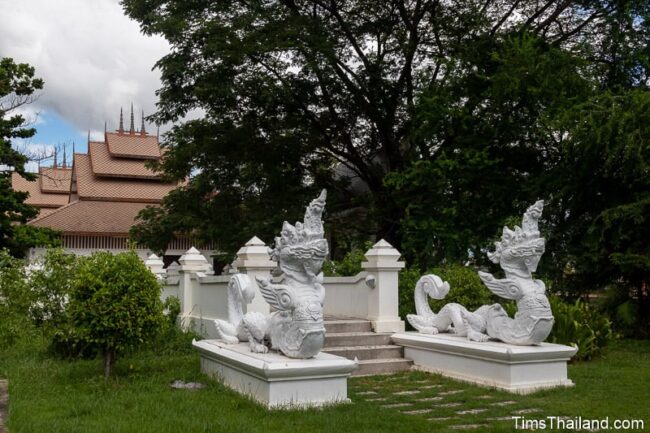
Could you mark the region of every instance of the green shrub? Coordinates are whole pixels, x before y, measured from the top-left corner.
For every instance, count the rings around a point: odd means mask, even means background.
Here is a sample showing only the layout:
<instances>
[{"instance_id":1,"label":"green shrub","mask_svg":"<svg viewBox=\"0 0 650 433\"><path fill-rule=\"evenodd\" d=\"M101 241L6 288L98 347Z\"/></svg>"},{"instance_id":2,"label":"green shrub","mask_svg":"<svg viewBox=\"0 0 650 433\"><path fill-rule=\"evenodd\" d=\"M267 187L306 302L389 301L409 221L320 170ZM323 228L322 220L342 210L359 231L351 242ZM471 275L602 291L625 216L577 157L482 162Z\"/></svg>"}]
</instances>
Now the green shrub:
<instances>
[{"instance_id":1,"label":"green shrub","mask_svg":"<svg viewBox=\"0 0 650 433\"><path fill-rule=\"evenodd\" d=\"M372 244L368 242L362 247L353 249L347 253L340 261L329 260L324 263L322 269L325 276L352 276L356 275L363 270L361 263L366 260L365 256L365 252L371 248Z\"/></svg>"},{"instance_id":2,"label":"green shrub","mask_svg":"<svg viewBox=\"0 0 650 433\"><path fill-rule=\"evenodd\" d=\"M398 290L399 302L399 316L405 320L407 314L415 314L414 291L417 282L421 275L420 271L416 268L403 268L399 274ZM410 327L410 325L407 321L407 326Z\"/></svg>"},{"instance_id":3,"label":"green shrub","mask_svg":"<svg viewBox=\"0 0 650 433\"><path fill-rule=\"evenodd\" d=\"M555 296L549 298L555 321L552 332L547 341L553 343L568 345L579 348L576 356L576 360L588 360L599 354L611 340L615 339L615 334L612 330L612 323L607 317L585 302L578 300L573 303L568 303Z\"/></svg>"},{"instance_id":4,"label":"green shrub","mask_svg":"<svg viewBox=\"0 0 650 433\"><path fill-rule=\"evenodd\" d=\"M133 251L113 255L107 252L97 252L88 257L79 258L77 269L71 285L69 300L66 309L66 323L55 334L55 347L69 354L86 354L98 351L104 356L104 377L109 377L118 354L138 347L155 337L165 320L160 299L161 287L156 278Z\"/></svg>"},{"instance_id":5,"label":"green shrub","mask_svg":"<svg viewBox=\"0 0 650 433\"><path fill-rule=\"evenodd\" d=\"M4 249L0 249L0 348L6 348L11 346L22 336L33 332L33 327L29 319L29 310L34 301L33 295L28 287L24 261L11 256L8 251Z\"/></svg>"},{"instance_id":6,"label":"green shrub","mask_svg":"<svg viewBox=\"0 0 650 433\"><path fill-rule=\"evenodd\" d=\"M30 315L36 324L50 331L59 326L65 319L64 315L67 299L71 289L71 285L76 271L77 259L75 255L67 253L62 249L49 249L44 255L35 260L29 273L29 285L35 300L30 309Z\"/></svg>"},{"instance_id":7,"label":"green shrub","mask_svg":"<svg viewBox=\"0 0 650 433\"><path fill-rule=\"evenodd\" d=\"M168 325L176 329L179 315L181 310L181 306L179 298L175 296L168 296L163 303L163 312L166 317L168 321Z\"/></svg>"},{"instance_id":8,"label":"green shrub","mask_svg":"<svg viewBox=\"0 0 650 433\"><path fill-rule=\"evenodd\" d=\"M446 303L458 303L464 306L469 310L472 311L482 306L498 302L498 298L485 286L478 275L476 269L458 264L452 264L443 267L435 268L430 272L439 276L443 281L447 281L450 286L450 290L447 296L442 300L430 300L433 311L439 311Z\"/></svg>"},{"instance_id":9,"label":"green shrub","mask_svg":"<svg viewBox=\"0 0 650 433\"><path fill-rule=\"evenodd\" d=\"M631 292L627 286L622 284L618 285L611 285L605 289L603 295L599 300L598 305L599 309L613 319L613 326L626 337L641 338L650 338L650 321L647 317L647 314L643 314L642 300L632 292Z\"/></svg>"}]
</instances>

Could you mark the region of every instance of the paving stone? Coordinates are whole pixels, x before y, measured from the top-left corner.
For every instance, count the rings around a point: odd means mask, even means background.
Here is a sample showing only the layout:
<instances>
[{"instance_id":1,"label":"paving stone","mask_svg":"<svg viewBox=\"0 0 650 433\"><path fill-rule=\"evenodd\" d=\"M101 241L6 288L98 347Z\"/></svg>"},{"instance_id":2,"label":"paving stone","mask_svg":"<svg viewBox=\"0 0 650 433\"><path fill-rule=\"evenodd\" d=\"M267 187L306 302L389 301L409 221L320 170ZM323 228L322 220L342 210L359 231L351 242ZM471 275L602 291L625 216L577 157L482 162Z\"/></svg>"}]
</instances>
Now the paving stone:
<instances>
[{"instance_id":1,"label":"paving stone","mask_svg":"<svg viewBox=\"0 0 650 433\"><path fill-rule=\"evenodd\" d=\"M456 394L461 393L464 391L462 390L450 390L452 391L447 391L441 392L438 394L443 396L447 395L452 395Z\"/></svg>"},{"instance_id":2,"label":"paving stone","mask_svg":"<svg viewBox=\"0 0 650 433\"><path fill-rule=\"evenodd\" d=\"M449 426L450 429L458 430L469 429L474 429L488 426L484 424L469 424L467 425L457 425Z\"/></svg>"},{"instance_id":3,"label":"paving stone","mask_svg":"<svg viewBox=\"0 0 650 433\"><path fill-rule=\"evenodd\" d=\"M438 388L442 387L442 385L438 385L440 384L436 385L429 385L421 387L423 389L429 389Z\"/></svg>"},{"instance_id":4,"label":"paving stone","mask_svg":"<svg viewBox=\"0 0 650 433\"><path fill-rule=\"evenodd\" d=\"M472 414L476 414L480 413L485 412L488 410L486 409L476 408L478 409L470 409L458 411L456 413L460 415Z\"/></svg>"},{"instance_id":5,"label":"paving stone","mask_svg":"<svg viewBox=\"0 0 650 433\"><path fill-rule=\"evenodd\" d=\"M374 391L364 391L362 392L358 392L357 395L374 395L378 393Z\"/></svg>"},{"instance_id":6,"label":"paving stone","mask_svg":"<svg viewBox=\"0 0 650 433\"><path fill-rule=\"evenodd\" d=\"M419 399L417 399L415 400L419 402L423 402L438 401L443 400L443 397L437 396L435 397L427 397Z\"/></svg>"},{"instance_id":7,"label":"paving stone","mask_svg":"<svg viewBox=\"0 0 650 433\"><path fill-rule=\"evenodd\" d=\"M505 406L515 404L518 402L514 401L501 401L499 402L495 402L490 404L490 405L495 406Z\"/></svg>"},{"instance_id":8,"label":"paving stone","mask_svg":"<svg viewBox=\"0 0 650 433\"><path fill-rule=\"evenodd\" d=\"M420 393L420 391L418 390L408 390L406 391L402 391L394 393L394 395L412 395Z\"/></svg>"},{"instance_id":9,"label":"paving stone","mask_svg":"<svg viewBox=\"0 0 650 433\"><path fill-rule=\"evenodd\" d=\"M491 399L494 397L490 395L481 395L483 396L479 396L475 398L482 399Z\"/></svg>"},{"instance_id":10,"label":"paving stone","mask_svg":"<svg viewBox=\"0 0 650 433\"><path fill-rule=\"evenodd\" d=\"M512 421L514 417L510 416L502 416L500 417L494 417L486 418L486 421L506 421L504 420Z\"/></svg>"},{"instance_id":11,"label":"paving stone","mask_svg":"<svg viewBox=\"0 0 650 433\"><path fill-rule=\"evenodd\" d=\"M529 408L531 409L525 409L514 411L513 413L518 415L534 413L541 412L541 409L533 408Z\"/></svg>"},{"instance_id":12,"label":"paving stone","mask_svg":"<svg viewBox=\"0 0 650 433\"><path fill-rule=\"evenodd\" d=\"M385 401L388 399L386 398L369 398L365 400L371 402L378 401Z\"/></svg>"},{"instance_id":13,"label":"paving stone","mask_svg":"<svg viewBox=\"0 0 650 433\"><path fill-rule=\"evenodd\" d=\"M396 403L394 404L382 405L383 408L395 408L411 406L413 405L410 403Z\"/></svg>"},{"instance_id":14,"label":"paving stone","mask_svg":"<svg viewBox=\"0 0 650 433\"><path fill-rule=\"evenodd\" d=\"M414 415L428 413L432 411L432 409L418 409L420 410L401 411L401 413L410 415Z\"/></svg>"},{"instance_id":15,"label":"paving stone","mask_svg":"<svg viewBox=\"0 0 650 433\"><path fill-rule=\"evenodd\" d=\"M456 417L435 417L433 418L427 418L428 421L440 422L452 420L459 419Z\"/></svg>"},{"instance_id":16,"label":"paving stone","mask_svg":"<svg viewBox=\"0 0 650 433\"><path fill-rule=\"evenodd\" d=\"M444 408L457 407L462 405L462 403L447 403L443 404L440 404L434 405L435 407Z\"/></svg>"}]
</instances>

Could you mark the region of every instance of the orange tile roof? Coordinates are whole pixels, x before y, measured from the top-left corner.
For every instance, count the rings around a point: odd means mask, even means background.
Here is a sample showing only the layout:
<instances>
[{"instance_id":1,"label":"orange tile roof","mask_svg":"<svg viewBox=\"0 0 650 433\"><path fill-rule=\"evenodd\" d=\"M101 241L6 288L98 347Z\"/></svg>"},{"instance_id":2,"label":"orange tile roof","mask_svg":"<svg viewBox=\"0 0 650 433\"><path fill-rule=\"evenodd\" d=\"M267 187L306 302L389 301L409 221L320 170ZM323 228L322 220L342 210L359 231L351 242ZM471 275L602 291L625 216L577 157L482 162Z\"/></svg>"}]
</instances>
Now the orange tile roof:
<instances>
[{"instance_id":1,"label":"orange tile roof","mask_svg":"<svg viewBox=\"0 0 650 433\"><path fill-rule=\"evenodd\" d=\"M121 158L114 157L110 154L106 143L102 142L88 142L88 152L91 158L92 170L96 175L104 177L132 178L151 179L159 179L158 175L145 166L145 160Z\"/></svg>"},{"instance_id":2,"label":"orange tile roof","mask_svg":"<svg viewBox=\"0 0 650 433\"><path fill-rule=\"evenodd\" d=\"M138 133L132 134L128 133L118 133L109 132L105 133L109 151L113 156L118 157L140 159L158 159L161 155L157 137L152 135L142 135Z\"/></svg>"},{"instance_id":3,"label":"orange tile roof","mask_svg":"<svg viewBox=\"0 0 650 433\"><path fill-rule=\"evenodd\" d=\"M39 218L50 214L51 213L57 210L59 208L47 208L41 207L43 208L39 208L39 213L37 217Z\"/></svg>"},{"instance_id":4,"label":"orange tile roof","mask_svg":"<svg viewBox=\"0 0 650 433\"><path fill-rule=\"evenodd\" d=\"M124 201L147 203L159 203L165 195L177 187L176 183L166 183L156 180L110 178L95 176L92 170L91 160L89 155L83 154L75 154L74 160L75 164L76 185L77 193L81 200Z\"/></svg>"},{"instance_id":5,"label":"orange tile roof","mask_svg":"<svg viewBox=\"0 0 650 433\"><path fill-rule=\"evenodd\" d=\"M43 215L27 223L37 227L47 227L67 233L84 234L127 235L131 226L136 223L137 214L143 209L152 204L142 203L98 201L82 201L74 202L55 210L47 215Z\"/></svg>"},{"instance_id":6,"label":"orange tile roof","mask_svg":"<svg viewBox=\"0 0 650 433\"><path fill-rule=\"evenodd\" d=\"M72 168L53 168L49 167L47 168L40 168L40 185L41 191L50 193L69 194L72 175Z\"/></svg>"},{"instance_id":7,"label":"orange tile roof","mask_svg":"<svg viewBox=\"0 0 650 433\"><path fill-rule=\"evenodd\" d=\"M24 201L28 204L37 207L57 207L62 206L68 203L68 194L53 193L49 193L41 191L41 183L38 179L34 181L29 181L25 179L17 173L13 172L12 175L12 188L17 191L29 192L29 197Z\"/></svg>"}]
</instances>

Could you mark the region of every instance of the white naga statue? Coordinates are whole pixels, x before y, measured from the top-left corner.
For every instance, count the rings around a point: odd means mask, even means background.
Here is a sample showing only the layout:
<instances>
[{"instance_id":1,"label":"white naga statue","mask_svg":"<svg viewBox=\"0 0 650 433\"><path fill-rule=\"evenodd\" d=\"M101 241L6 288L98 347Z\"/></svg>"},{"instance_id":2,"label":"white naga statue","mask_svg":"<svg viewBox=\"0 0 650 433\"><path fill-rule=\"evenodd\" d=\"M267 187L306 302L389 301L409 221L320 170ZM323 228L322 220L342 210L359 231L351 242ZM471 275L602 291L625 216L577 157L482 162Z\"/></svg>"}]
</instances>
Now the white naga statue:
<instances>
[{"instance_id":1,"label":"white naga statue","mask_svg":"<svg viewBox=\"0 0 650 433\"><path fill-rule=\"evenodd\" d=\"M326 192L324 189L318 198L312 201L307 208L304 219L304 223L298 222L294 226L284 221L281 236L275 238L275 247L271 253L271 259L278 262L278 266L284 277L282 284L276 284L267 278L257 278L256 282L265 300L276 310L268 316L255 311L243 314L243 306L250 303L255 295L255 287L247 275L237 274L232 277L228 289L228 307L229 321L215 320L218 337L228 343L237 343L241 341L248 341L252 352L266 353L270 348L276 350L291 358L310 358L318 354L324 345L325 331L323 320L323 307L325 292L323 285L322 265L328 253L328 245L325 239L321 216L325 206Z\"/></svg>"},{"instance_id":2,"label":"white naga statue","mask_svg":"<svg viewBox=\"0 0 650 433\"><path fill-rule=\"evenodd\" d=\"M514 318L510 318L500 304L483 306L471 313L460 304L446 304L437 315L431 312L426 295L442 300L449 290L449 285L434 275L427 275L418 281L415 295L417 315L406 316L410 323L422 333L454 332L475 341L485 341L490 338L516 345L532 345L542 343L551 332L554 320L548 299L545 294L545 284L540 280L533 279L532 274L536 269L545 248L545 240L540 235L538 224L543 208L543 201L540 200L528 208L523 217L522 227L516 226L514 231L504 226L501 242L495 242L496 250L487 254L491 261L500 265L507 278L497 279L491 274L479 271L479 276L483 282L492 292L501 297L516 301L518 310Z\"/></svg>"}]
</instances>

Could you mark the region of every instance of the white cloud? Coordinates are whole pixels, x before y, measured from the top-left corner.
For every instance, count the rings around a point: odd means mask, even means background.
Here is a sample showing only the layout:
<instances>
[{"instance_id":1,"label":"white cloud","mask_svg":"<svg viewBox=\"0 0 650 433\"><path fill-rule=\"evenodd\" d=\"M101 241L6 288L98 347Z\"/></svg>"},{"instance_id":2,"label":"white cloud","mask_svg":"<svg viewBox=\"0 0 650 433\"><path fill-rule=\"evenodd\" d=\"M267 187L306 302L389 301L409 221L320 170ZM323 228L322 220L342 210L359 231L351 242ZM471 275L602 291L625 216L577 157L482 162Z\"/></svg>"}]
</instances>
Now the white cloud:
<instances>
[{"instance_id":1,"label":"white cloud","mask_svg":"<svg viewBox=\"0 0 650 433\"><path fill-rule=\"evenodd\" d=\"M160 37L147 37L140 33L138 24L125 16L117 0L0 0L0 57L12 57L15 61L28 63L36 68L36 74L45 80L45 87L33 109L57 113L81 131L103 131L104 121L108 122L109 129L117 128L120 105L125 109L125 126L128 127L129 111L132 101L136 112L136 127L140 126L139 115L143 108L146 114L154 113L157 98L154 93L160 86L160 75L158 70L152 71L155 62L169 51L168 43Z\"/></svg>"}]
</instances>

